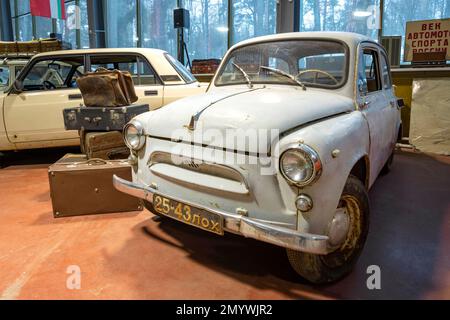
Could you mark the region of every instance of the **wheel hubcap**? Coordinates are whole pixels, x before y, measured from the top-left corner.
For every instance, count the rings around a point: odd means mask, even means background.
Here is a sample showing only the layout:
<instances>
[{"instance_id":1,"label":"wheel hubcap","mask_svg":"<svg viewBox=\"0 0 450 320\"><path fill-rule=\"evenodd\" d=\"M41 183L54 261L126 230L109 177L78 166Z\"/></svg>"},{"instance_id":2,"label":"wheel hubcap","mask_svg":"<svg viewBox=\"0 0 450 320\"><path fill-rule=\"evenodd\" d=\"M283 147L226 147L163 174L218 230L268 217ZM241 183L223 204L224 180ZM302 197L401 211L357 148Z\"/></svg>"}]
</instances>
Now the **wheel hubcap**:
<instances>
[{"instance_id":1,"label":"wheel hubcap","mask_svg":"<svg viewBox=\"0 0 450 320\"><path fill-rule=\"evenodd\" d=\"M338 208L332 221L330 225L328 236L329 236L329 243L332 247L336 247L341 245L346 239L349 231L350 222L350 218L348 214L347 210L344 206L344 208Z\"/></svg>"}]
</instances>

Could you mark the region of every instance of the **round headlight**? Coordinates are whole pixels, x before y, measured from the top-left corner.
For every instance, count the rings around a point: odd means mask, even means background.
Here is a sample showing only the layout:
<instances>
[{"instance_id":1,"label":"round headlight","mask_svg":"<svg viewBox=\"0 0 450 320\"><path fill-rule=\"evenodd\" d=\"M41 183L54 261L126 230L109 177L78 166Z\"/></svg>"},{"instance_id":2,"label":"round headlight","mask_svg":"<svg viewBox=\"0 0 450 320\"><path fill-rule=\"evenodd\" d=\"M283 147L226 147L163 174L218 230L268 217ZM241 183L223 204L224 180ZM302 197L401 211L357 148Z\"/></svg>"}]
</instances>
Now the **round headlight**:
<instances>
[{"instance_id":1,"label":"round headlight","mask_svg":"<svg viewBox=\"0 0 450 320\"><path fill-rule=\"evenodd\" d=\"M131 149L136 151L141 149L145 144L145 135L143 125L138 122L133 121L127 124L124 129L124 139L127 146Z\"/></svg>"},{"instance_id":2,"label":"round headlight","mask_svg":"<svg viewBox=\"0 0 450 320\"><path fill-rule=\"evenodd\" d=\"M292 183L299 186L305 186L313 182L320 174L322 166L318 155L311 147L304 145L300 145L297 147L286 150L281 156L280 161L280 171L287 180Z\"/></svg>"}]
</instances>

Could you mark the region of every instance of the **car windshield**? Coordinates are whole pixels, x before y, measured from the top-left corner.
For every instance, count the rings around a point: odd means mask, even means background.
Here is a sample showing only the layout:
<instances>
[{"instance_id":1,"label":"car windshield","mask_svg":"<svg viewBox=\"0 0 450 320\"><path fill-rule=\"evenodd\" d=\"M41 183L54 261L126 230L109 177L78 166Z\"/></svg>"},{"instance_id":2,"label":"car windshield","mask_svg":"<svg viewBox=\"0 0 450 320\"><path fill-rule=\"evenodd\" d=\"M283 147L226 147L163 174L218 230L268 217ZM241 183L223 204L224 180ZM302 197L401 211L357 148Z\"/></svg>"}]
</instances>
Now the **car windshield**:
<instances>
[{"instance_id":1,"label":"car windshield","mask_svg":"<svg viewBox=\"0 0 450 320\"><path fill-rule=\"evenodd\" d=\"M9 67L2 67L4 66L0 67L0 92L3 92L8 87L9 83L9 73L10 75Z\"/></svg>"},{"instance_id":2,"label":"car windshield","mask_svg":"<svg viewBox=\"0 0 450 320\"><path fill-rule=\"evenodd\" d=\"M341 86L345 83L347 76L347 53L346 46L340 42L329 40L287 40L258 43L236 48L228 57L221 69L215 82L216 86L243 84L251 85L256 84L280 84L297 85L309 87L336 88Z\"/></svg>"}]
</instances>

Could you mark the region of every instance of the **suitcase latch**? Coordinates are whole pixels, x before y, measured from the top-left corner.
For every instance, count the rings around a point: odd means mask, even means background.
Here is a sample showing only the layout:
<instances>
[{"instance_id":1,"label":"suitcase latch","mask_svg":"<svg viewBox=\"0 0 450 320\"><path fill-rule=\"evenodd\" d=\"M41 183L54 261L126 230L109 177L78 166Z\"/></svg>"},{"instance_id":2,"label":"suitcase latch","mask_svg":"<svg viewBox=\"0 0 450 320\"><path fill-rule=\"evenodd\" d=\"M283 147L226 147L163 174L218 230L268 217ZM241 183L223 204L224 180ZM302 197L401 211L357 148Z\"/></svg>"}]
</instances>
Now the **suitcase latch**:
<instances>
[{"instance_id":1,"label":"suitcase latch","mask_svg":"<svg viewBox=\"0 0 450 320\"><path fill-rule=\"evenodd\" d=\"M103 119L100 117L96 117L91 120L91 118L90 117L86 117L85 116L84 121L88 122L92 123L91 122L95 124L101 121Z\"/></svg>"},{"instance_id":2,"label":"suitcase latch","mask_svg":"<svg viewBox=\"0 0 450 320\"><path fill-rule=\"evenodd\" d=\"M67 120L70 121L75 121L76 119L76 112L74 111L70 111L72 112L67 113Z\"/></svg>"}]
</instances>

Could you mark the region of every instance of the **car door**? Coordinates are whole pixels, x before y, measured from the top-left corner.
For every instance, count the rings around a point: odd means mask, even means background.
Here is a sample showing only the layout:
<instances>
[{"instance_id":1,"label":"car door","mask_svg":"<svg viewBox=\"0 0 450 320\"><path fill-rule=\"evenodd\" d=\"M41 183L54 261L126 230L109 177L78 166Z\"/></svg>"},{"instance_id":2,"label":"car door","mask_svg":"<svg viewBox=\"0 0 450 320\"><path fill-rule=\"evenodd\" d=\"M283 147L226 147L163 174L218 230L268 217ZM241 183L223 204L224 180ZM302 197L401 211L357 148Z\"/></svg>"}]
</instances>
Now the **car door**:
<instances>
[{"instance_id":1,"label":"car door","mask_svg":"<svg viewBox=\"0 0 450 320\"><path fill-rule=\"evenodd\" d=\"M79 144L78 131L66 131L64 127L63 109L78 106L82 103L81 93L76 86L75 78L83 72L85 59L83 55L63 55L65 56L44 57L33 60L19 74L17 78L22 85L21 91L13 90L5 97L4 106L4 118L8 139L19 149L38 147L73 145Z\"/></svg>"},{"instance_id":2,"label":"car door","mask_svg":"<svg viewBox=\"0 0 450 320\"><path fill-rule=\"evenodd\" d=\"M368 124L370 135L370 184L372 184L392 151L392 133L390 116L391 112L391 106L383 88L383 83L380 74L380 61L379 50L375 44L365 44L360 47L358 73L357 81L358 95L357 99L359 108L365 117Z\"/></svg>"},{"instance_id":3,"label":"car door","mask_svg":"<svg viewBox=\"0 0 450 320\"><path fill-rule=\"evenodd\" d=\"M383 91L387 100L388 100L390 108L387 108L385 113L386 117L387 125L387 133L390 137L387 152L394 150L399 134L401 120L399 108L397 100L392 83L390 68L387 56L384 50L380 49L380 60L381 76L383 84Z\"/></svg>"},{"instance_id":4,"label":"car door","mask_svg":"<svg viewBox=\"0 0 450 320\"><path fill-rule=\"evenodd\" d=\"M136 103L143 104L149 104L151 110L161 107L163 103L164 87L155 71L147 59L141 55L124 53L125 54L93 54L89 56L90 66L91 71L94 71L101 67L106 69L113 70L115 69L123 71L127 71L131 74L135 88L136 94L139 99Z\"/></svg>"}]
</instances>

